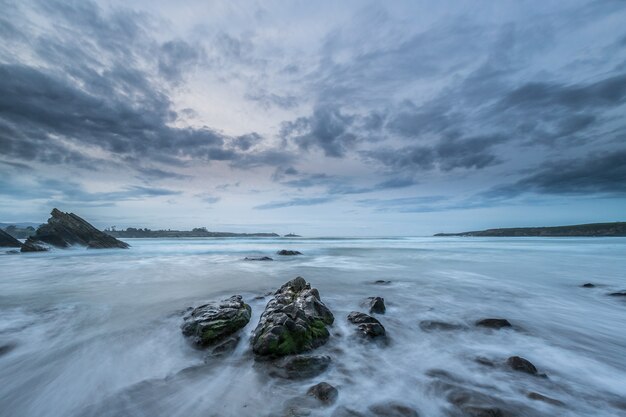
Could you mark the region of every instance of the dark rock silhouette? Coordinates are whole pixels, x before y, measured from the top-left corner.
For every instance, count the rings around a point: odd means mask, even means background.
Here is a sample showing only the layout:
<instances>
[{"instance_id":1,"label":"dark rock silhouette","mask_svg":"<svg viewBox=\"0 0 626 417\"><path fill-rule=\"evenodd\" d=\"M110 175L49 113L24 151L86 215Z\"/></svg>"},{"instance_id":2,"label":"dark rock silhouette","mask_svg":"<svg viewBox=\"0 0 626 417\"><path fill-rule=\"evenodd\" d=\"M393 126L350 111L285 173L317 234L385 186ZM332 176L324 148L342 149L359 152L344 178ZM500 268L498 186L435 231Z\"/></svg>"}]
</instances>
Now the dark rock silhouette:
<instances>
[{"instance_id":1,"label":"dark rock silhouette","mask_svg":"<svg viewBox=\"0 0 626 417\"><path fill-rule=\"evenodd\" d=\"M59 248L66 248L73 245L85 246L89 248L129 248L128 244L117 239L97 229L80 217L72 213L64 213L55 208L52 211L47 223L40 226L34 235L28 238L22 249L23 252L45 250L45 244Z\"/></svg>"},{"instance_id":2,"label":"dark rock silhouette","mask_svg":"<svg viewBox=\"0 0 626 417\"><path fill-rule=\"evenodd\" d=\"M367 304L369 308L369 313L372 314L374 313L379 314L383 314L386 312L386 308L385 303L383 298L379 297L369 297L367 301Z\"/></svg>"},{"instance_id":3,"label":"dark rock silhouette","mask_svg":"<svg viewBox=\"0 0 626 417\"><path fill-rule=\"evenodd\" d=\"M499 329L503 328L512 327L512 326L509 321L505 319L493 318L486 318L488 319L483 319L476 322L476 325L481 327L485 327L495 329Z\"/></svg>"},{"instance_id":4,"label":"dark rock silhouette","mask_svg":"<svg viewBox=\"0 0 626 417\"><path fill-rule=\"evenodd\" d=\"M5 230L0 229L0 247L15 247L20 248L22 247L22 243L9 234L4 231Z\"/></svg>"},{"instance_id":5,"label":"dark rock silhouette","mask_svg":"<svg viewBox=\"0 0 626 417\"><path fill-rule=\"evenodd\" d=\"M348 319L351 323L356 324L360 335L364 337L372 339L377 338L383 338L387 335L385 329L381 323L376 319L364 313L353 311L348 315Z\"/></svg>"},{"instance_id":6,"label":"dark rock silhouette","mask_svg":"<svg viewBox=\"0 0 626 417\"><path fill-rule=\"evenodd\" d=\"M535 366L528 360L518 356L512 356L507 359L507 364L514 370L526 373L533 375L537 375L537 370Z\"/></svg>"},{"instance_id":7,"label":"dark rock silhouette","mask_svg":"<svg viewBox=\"0 0 626 417\"><path fill-rule=\"evenodd\" d=\"M278 251L277 254L283 256L291 256L302 255L302 253L298 251L294 250L283 250L285 249Z\"/></svg>"},{"instance_id":8,"label":"dark rock silhouette","mask_svg":"<svg viewBox=\"0 0 626 417\"><path fill-rule=\"evenodd\" d=\"M464 328L464 326L460 324L450 323L438 321L428 320L424 320L419 323L420 328L424 331L428 332L433 331L447 331L460 330Z\"/></svg>"},{"instance_id":9,"label":"dark rock silhouette","mask_svg":"<svg viewBox=\"0 0 626 417\"><path fill-rule=\"evenodd\" d=\"M247 261L273 261L273 258L267 256L263 256L261 257L245 257L244 260Z\"/></svg>"},{"instance_id":10,"label":"dark rock silhouette","mask_svg":"<svg viewBox=\"0 0 626 417\"><path fill-rule=\"evenodd\" d=\"M594 284L590 283L586 283L582 285L581 286L581 287L586 288L594 288L595 286Z\"/></svg>"}]
</instances>

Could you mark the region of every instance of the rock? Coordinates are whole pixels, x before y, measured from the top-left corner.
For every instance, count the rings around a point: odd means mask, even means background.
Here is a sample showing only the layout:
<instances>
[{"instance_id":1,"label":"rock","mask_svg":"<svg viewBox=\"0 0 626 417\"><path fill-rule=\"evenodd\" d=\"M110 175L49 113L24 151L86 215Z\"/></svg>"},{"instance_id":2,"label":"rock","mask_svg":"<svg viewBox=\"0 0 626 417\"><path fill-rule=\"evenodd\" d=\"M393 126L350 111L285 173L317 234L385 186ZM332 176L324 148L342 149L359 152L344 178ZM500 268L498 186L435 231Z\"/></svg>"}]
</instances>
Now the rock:
<instances>
[{"instance_id":1,"label":"rock","mask_svg":"<svg viewBox=\"0 0 626 417\"><path fill-rule=\"evenodd\" d=\"M222 341L217 343L211 350L211 351L205 358L205 363L211 360L211 358L222 356L230 353L235 350L240 340L240 336L236 336L234 337L229 337Z\"/></svg>"},{"instance_id":2,"label":"rock","mask_svg":"<svg viewBox=\"0 0 626 417\"><path fill-rule=\"evenodd\" d=\"M327 326L334 322L334 316L321 300L318 290L312 287L300 276L283 285L268 303L253 334L252 344L254 353L259 356L272 357L278 357L305 352L325 344L330 336Z\"/></svg>"},{"instance_id":3,"label":"rock","mask_svg":"<svg viewBox=\"0 0 626 417\"><path fill-rule=\"evenodd\" d=\"M291 256L302 255L302 253L298 251L294 250L283 250L285 249L278 251L277 254L283 256Z\"/></svg>"},{"instance_id":4,"label":"rock","mask_svg":"<svg viewBox=\"0 0 626 417\"><path fill-rule=\"evenodd\" d=\"M49 246L37 241L33 241L29 237L23 245L21 249L21 252L44 252L50 250Z\"/></svg>"},{"instance_id":5,"label":"rock","mask_svg":"<svg viewBox=\"0 0 626 417\"><path fill-rule=\"evenodd\" d=\"M435 331L447 331L460 330L464 328L463 325L431 320L424 320L419 323L420 328L424 331L428 332Z\"/></svg>"},{"instance_id":6,"label":"rock","mask_svg":"<svg viewBox=\"0 0 626 417\"><path fill-rule=\"evenodd\" d=\"M609 294L610 296L621 297L626 297L626 289L625 291L621 291L615 292Z\"/></svg>"},{"instance_id":7,"label":"rock","mask_svg":"<svg viewBox=\"0 0 626 417\"><path fill-rule=\"evenodd\" d=\"M481 327L485 327L495 329L499 329L503 328L512 327L512 326L509 321L505 319L493 318L486 318L488 319L483 319L476 322L476 325Z\"/></svg>"},{"instance_id":8,"label":"rock","mask_svg":"<svg viewBox=\"0 0 626 417\"><path fill-rule=\"evenodd\" d=\"M274 369L269 373L273 376L288 379L301 379L312 378L321 374L328 368L331 362L331 357L324 355L295 355L284 357L273 362Z\"/></svg>"},{"instance_id":9,"label":"rock","mask_svg":"<svg viewBox=\"0 0 626 417\"><path fill-rule=\"evenodd\" d=\"M21 252L18 250L9 250L4 253L10 255L18 254Z\"/></svg>"},{"instance_id":10,"label":"rock","mask_svg":"<svg viewBox=\"0 0 626 417\"><path fill-rule=\"evenodd\" d=\"M529 361L525 359L518 356L512 356L507 359L507 364L514 370L527 373L533 375L537 375L537 370L535 366Z\"/></svg>"},{"instance_id":11,"label":"rock","mask_svg":"<svg viewBox=\"0 0 626 417\"><path fill-rule=\"evenodd\" d=\"M386 285L391 284L391 281L387 280L377 280L373 282L375 283L373 284L382 285Z\"/></svg>"},{"instance_id":12,"label":"rock","mask_svg":"<svg viewBox=\"0 0 626 417\"><path fill-rule=\"evenodd\" d=\"M593 288L597 286L592 283L586 283L582 285L581 286L581 287L586 288Z\"/></svg>"},{"instance_id":13,"label":"rock","mask_svg":"<svg viewBox=\"0 0 626 417\"><path fill-rule=\"evenodd\" d=\"M386 337L386 332L384 328L380 322L376 319L364 313L353 311L348 315L348 319L351 323L356 324L360 335L367 338L376 338L380 337L382 338Z\"/></svg>"},{"instance_id":14,"label":"rock","mask_svg":"<svg viewBox=\"0 0 626 417\"><path fill-rule=\"evenodd\" d=\"M384 299L380 297L368 297L368 301L369 311L370 314L376 313L377 314L384 314L386 310Z\"/></svg>"},{"instance_id":15,"label":"rock","mask_svg":"<svg viewBox=\"0 0 626 417\"><path fill-rule=\"evenodd\" d=\"M249 322L251 315L251 307L245 303L240 295L235 295L218 303L206 304L193 309L184 319L185 321L181 327L183 334L191 339L192 343L199 347L203 347L212 345L223 340L245 326Z\"/></svg>"},{"instance_id":16,"label":"rock","mask_svg":"<svg viewBox=\"0 0 626 417\"><path fill-rule=\"evenodd\" d=\"M263 256L261 257L245 257L244 260L247 261L273 261L273 258L267 256Z\"/></svg>"},{"instance_id":17,"label":"rock","mask_svg":"<svg viewBox=\"0 0 626 417\"><path fill-rule=\"evenodd\" d=\"M499 408L495 407L486 407L468 406L466 407L461 407L462 411L463 411L465 416L470 417L505 417L505 414Z\"/></svg>"},{"instance_id":18,"label":"rock","mask_svg":"<svg viewBox=\"0 0 626 417\"><path fill-rule=\"evenodd\" d=\"M55 208L51 211L51 216L46 224L41 225L37 230L35 234L27 239L22 251L26 252L39 250L43 243L60 248L66 248L73 245L85 246L89 248L129 248L128 244L117 239L97 229L80 217L72 213L64 213Z\"/></svg>"},{"instance_id":19,"label":"rock","mask_svg":"<svg viewBox=\"0 0 626 417\"><path fill-rule=\"evenodd\" d=\"M385 404L379 404L373 405L369 407L369 411L375 416L380 417L419 417L419 414L413 409L405 405L397 403L389 403Z\"/></svg>"},{"instance_id":20,"label":"rock","mask_svg":"<svg viewBox=\"0 0 626 417\"><path fill-rule=\"evenodd\" d=\"M307 394L316 398L320 401L325 404L331 404L335 402L338 396L338 390L333 386L325 382L322 382L312 386L308 389Z\"/></svg>"},{"instance_id":21,"label":"rock","mask_svg":"<svg viewBox=\"0 0 626 417\"><path fill-rule=\"evenodd\" d=\"M560 401L543 395L535 392L529 392L527 395L528 398L534 400L541 401L557 406L562 406L566 405L564 403Z\"/></svg>"},{"instance_id":22,"label":"rock","mask_svg":"<svg viewBox=\"0 0 626 417\"><path fill-rule=\"evenodd\" d=\"M9 234L4 231L5 230L0 229L0 247L15 247L20 248L22 247L22 243Z\"/></svg>"},{"instance_id":23,"label":"rock","mask_svg":"<svg viewBox=\"0 0 626 417\"><path fill-rule=\"evenodd\" d=\"M364 417L364 415L363 414L352 409L350 409L344 406L338 406L332 414L331 417Z\"/></svg>"},{"instance_id":24,"label":"rock","mask_svg":"<svg viewBox=\"0 0 626 417\"><path fill-rule=\"evenodd\" d=\"M13 343L7 343L9 344L0 345L0 356L2 356L8 353L13 350L17 347L17 344Z\"/></svg>"}]
</instances>

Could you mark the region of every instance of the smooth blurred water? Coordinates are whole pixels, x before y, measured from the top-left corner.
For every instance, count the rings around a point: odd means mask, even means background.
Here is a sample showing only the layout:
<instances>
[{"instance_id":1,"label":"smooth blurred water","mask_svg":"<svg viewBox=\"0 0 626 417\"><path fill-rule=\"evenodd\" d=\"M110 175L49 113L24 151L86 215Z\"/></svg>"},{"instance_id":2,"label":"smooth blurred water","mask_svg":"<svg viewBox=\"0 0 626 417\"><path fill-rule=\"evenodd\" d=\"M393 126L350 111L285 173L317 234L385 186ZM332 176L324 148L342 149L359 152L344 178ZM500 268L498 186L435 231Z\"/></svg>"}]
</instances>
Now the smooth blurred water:
<instances>
[{"instance_id":1,"label":"smooth blurred water","mask_svg":"<svg viewBox=\"0 0 626 417\"><path fill-rule=\"evenodd\" d=\"M423 416L447 416L455 410L446 398L449 382L498 399L525 416L626 416L626 300L607 296L608 292L626 289L626 238L391 238L387 239L222 239L130 240L131 250L71 250L0 256L0 415L9 417L108 416L192 417L199 416L279 416L303 398L308 387L323 380L336 386L340 393L336 405L305 411L312 416L330 415L339 405L363 411L371 404L394 400L415 408ZM251 355L248 340L268 299L255 299L300 274L313 284L336 318L330 342L317 351L332 356L334 365L325 373L311 380L289 381L271 378ZM253 308L253 316L235 353L204 363L204 353L189 346L180 333L181 309L240 293ZM391 338L387 347L359 342L345 318L368 296L384 296L389 310L380 318ZM476 357L486 357L500 364L513 354L530 360L550 378L538 378L508 370L505 366L486 367L475 362ZM491 331L474 328L474 321L486 317L508 318L518 330ZM421 320L438 320L467 325L465 330L449 332L423 332L418 325ZM566 406L556 406L526 398L530 390L562 401ZM305 255L294 257L274 256L278 249L299 249ZM272 255L274 262L245 262L244 256ZM600 284L594 289L580 288L585 281ZM379 279L392 281L391 285L373 285Z\"/></svg>"}]
</instances>

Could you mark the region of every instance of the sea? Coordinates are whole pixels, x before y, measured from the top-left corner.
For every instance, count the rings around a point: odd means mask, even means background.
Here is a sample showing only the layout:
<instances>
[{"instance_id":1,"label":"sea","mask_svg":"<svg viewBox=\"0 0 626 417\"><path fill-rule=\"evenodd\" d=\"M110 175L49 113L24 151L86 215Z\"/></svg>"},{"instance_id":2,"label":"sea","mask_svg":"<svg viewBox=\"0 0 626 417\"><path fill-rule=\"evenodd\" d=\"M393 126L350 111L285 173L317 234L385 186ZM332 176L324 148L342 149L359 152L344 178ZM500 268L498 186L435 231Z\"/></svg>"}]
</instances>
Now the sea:
<instances>
[{"instance_id":1,"label":"sea","mask_svg":"<svg viewBox=\"0 0 626 417\"><path fill-rule=\"evenodd\" d=\"M415 416L626 416L626 297L608 295L626 289L626 238L548 238L392 237L388 238L127 239L131 249L91 250L80 248L28 254L0 254L0 417L118 417ZM328 343L311 353L331 356L331 367L316 377L295 380L276 377L251 352L250 337L271 295L282 284L300 275L320 292L321 299L336 316ZM238 346L230 354L215 357L193 347L179 330L187 308L228 297L239 293L252 308L252 319L242 331ZM358 336L346 317L352 311L367 312L367 297L384 297L387 312L375 316L386 328L388 343L373 343ZM318 382L327 382L338 389L336 402L326 405L311 400L306 391ZM506 363L510 356L521 356L536 365L537 376L511 369ZM475 326L483 318L506 318L513 327L497 330ZM452 324L450 329L427 328L427 320ZM301 250L301 256L278 256L275 252L282 249ZM244 261L245 256L271 256L274 261ZM580 286L592 282L593 289Z\"/></svg>"}]
</instances>

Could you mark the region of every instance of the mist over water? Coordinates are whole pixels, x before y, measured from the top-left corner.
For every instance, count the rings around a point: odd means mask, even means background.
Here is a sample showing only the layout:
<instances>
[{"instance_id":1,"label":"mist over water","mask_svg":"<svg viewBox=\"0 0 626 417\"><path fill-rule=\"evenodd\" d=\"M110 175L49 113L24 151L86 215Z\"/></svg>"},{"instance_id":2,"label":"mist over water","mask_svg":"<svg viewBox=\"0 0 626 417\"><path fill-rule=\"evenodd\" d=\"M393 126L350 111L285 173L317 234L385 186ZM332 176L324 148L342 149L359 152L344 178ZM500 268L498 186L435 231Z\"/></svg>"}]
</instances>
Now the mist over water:
<instances>
[{"instance_id":1,"label":"mist over water","mask_svg":"<svg viewBox=\"0 0 626 417\"><path fill-rule=\"evenodd\" d=\"M453 391L471 392L478 401L492 401L523 416L622 416L626 414L626 299L606 295L626 288L626 238L392 238L386 239L228 239L129 240L131 250L70 250L18 255L0 255L0 415L10 417L106 416L166 416L170 417L328 415L343 406L365 413L369 405L392 401L415 408L421 416L461 415L448 398ZM322 300L336 316L329 343L315 351L333 357L330 369L314 379L292 381L270 377L265 366L254 361L248 339L270 297L258 299L296 276L302 276L320 291ZM192 348L179 331L184 309L240 293L252 307L253 315L234 353L205 361L206 352ZM386 327L390 342L387 346L359 342L345 316L352 310L366 311L360 304L366 296L384 296L387 314L376 316ZM325 380L339 389L338 401L330 407L307 407L306 388ZM548 379L512 371L502 364L513 354L529 359ZM507 318L515 328L497 331L475 328L475 320L488 317ZM424 332L418 324L427 319L462 325L462 330ZM530 391L564 402L560 406L527 398ZM279 249L301 250L305 255L284 257L273 255ZM245 262L244 256L274 256L274 262ZM477 363L475 358L488 358L494 366ZM597 284L596 288L580 288L586 281ZM374 285L375 280L391 280L389 285Z\"/></svg>"}]
</instances>

